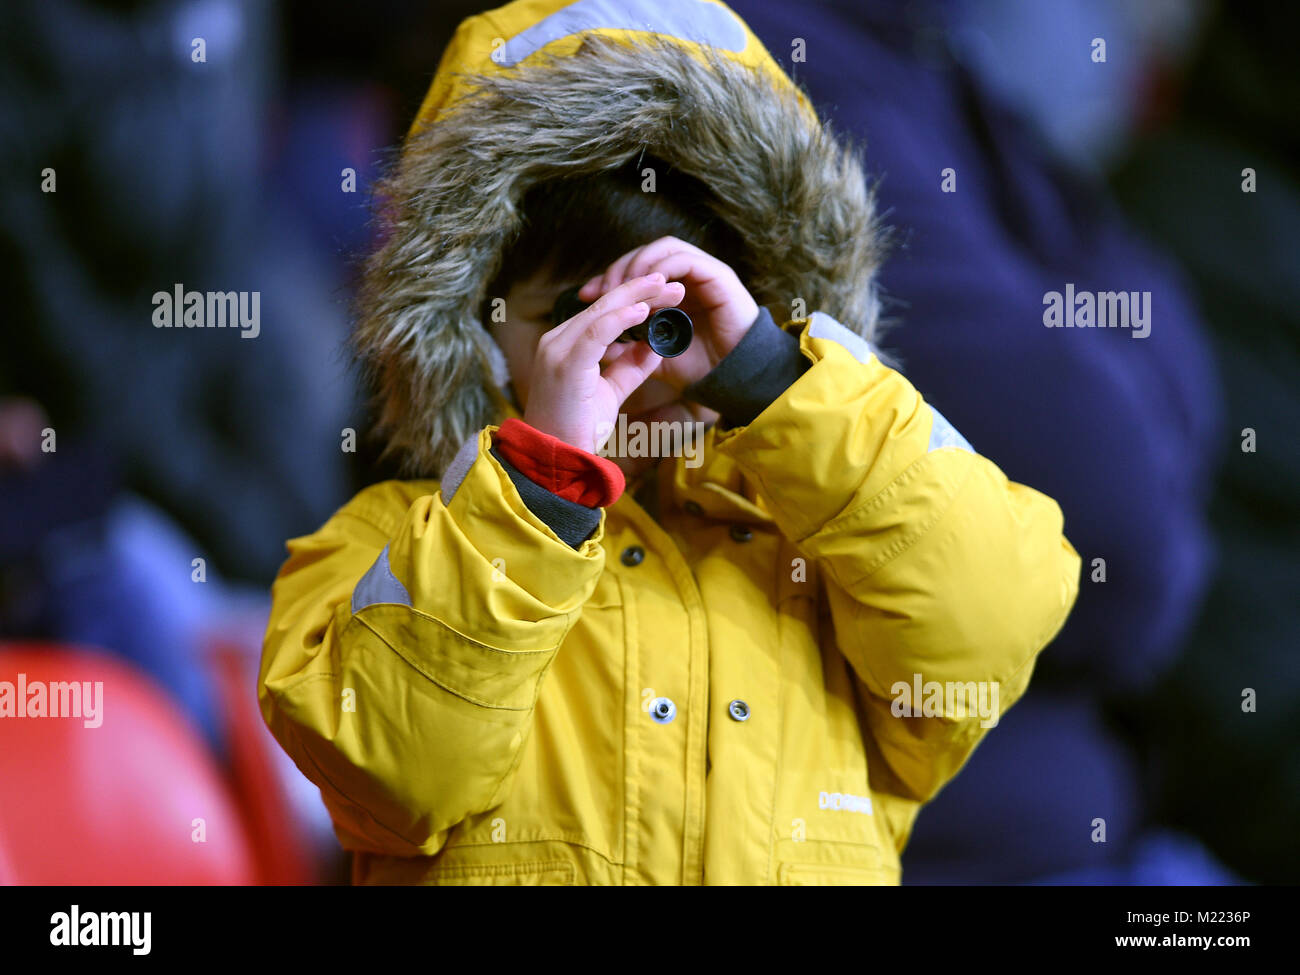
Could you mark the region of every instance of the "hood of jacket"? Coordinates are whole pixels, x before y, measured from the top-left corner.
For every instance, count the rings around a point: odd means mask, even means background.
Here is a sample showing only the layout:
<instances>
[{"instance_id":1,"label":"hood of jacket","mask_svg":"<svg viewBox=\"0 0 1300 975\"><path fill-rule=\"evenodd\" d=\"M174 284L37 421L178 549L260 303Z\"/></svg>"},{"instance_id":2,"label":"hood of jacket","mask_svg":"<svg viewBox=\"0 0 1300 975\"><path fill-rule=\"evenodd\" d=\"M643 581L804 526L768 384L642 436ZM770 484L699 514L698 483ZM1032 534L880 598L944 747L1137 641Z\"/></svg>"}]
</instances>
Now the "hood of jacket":
<instances>
[{"instance_id":1,"label":"hood of jacket","mask_svg":"<svg viewBox=\"0 0 1300 975\"><path fill-rule=\"evenodd\" d=\"M879 326L875 274L884 248L873 201L856 147L819 119L807 98L734 12L716 0L519 0L460 23L390 174L377 187L384 242L369 258L360 294L354 351L375 394L376 434L407 477L439 477L464 440L511 414L504 359L479 315L508 245L522 227L521 199L533 185L560 177L616 168L644 150L706 183L717 199L716 212L746 241L755 275L744 283L779 323L823 311L874 344Z\"/></svg>"}]
</instances>

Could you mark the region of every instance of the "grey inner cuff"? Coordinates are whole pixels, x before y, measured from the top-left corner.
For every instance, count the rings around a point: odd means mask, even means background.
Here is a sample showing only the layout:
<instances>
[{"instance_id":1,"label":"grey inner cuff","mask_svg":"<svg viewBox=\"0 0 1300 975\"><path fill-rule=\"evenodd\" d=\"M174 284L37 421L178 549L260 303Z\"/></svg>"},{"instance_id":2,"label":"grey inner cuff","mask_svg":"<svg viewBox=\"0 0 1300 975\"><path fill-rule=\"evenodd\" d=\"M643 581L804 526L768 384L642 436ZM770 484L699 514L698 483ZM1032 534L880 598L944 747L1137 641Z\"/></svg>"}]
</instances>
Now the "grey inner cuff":
<instances>
[{"instance_id":1,"label":"grey inner cuff","mask_svg":"<svg viewBox=\"0 0 1300 975\"><path fill-rule=\"evenodd\" d=\"M532 513L547 524L558 536L576 550L598 527L602 511L599 507L593 508L566 499L537 484L511 464L494 446L490 451L510 477L524 502Z\"/></svg>"},{"instance_id":2,"label":"grey inner cuff","mask_svg":"<svg viewBox=\"0 0 1300 975\"><path fill-rule=\"evenodd\" d=\"M760 307L756 320L736 347L705 376L684 390L683 396L718 412L729 427L748 425L797 380L812 365L801 353L798 338L780 328L765 307Z\"/></svg>"}]
</instances>

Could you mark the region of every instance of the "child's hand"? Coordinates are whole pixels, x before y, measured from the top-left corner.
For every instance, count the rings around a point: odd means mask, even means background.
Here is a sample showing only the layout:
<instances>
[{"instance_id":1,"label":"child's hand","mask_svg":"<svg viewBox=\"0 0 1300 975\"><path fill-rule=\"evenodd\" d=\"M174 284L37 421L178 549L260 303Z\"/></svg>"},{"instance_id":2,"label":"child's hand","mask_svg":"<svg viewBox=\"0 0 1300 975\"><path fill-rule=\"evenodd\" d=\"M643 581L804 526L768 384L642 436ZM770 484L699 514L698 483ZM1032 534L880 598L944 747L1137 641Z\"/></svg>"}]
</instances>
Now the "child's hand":
<instances>
[{"instance_id":1,"label":"child's hand","mask_svg":"<svg viewBox=\"0 0 1300 975\"><path fill-rule=\"evenodd\" d=\"M653 374L679 391L704 376L737 345L758 316L758 305L729 266L700 249L675 237L667 236L629 252L614 262L604 274L592 278L579 290L579 299L590 301L608 293L630 279L653 272L662 273L667 280L684 284L686 293L679 306L693 319L695 336L689 349L680 356L660 361ZM642 342L631 345L613 345L605 361L613 362L628 354L628 349L645 347Z\"/></svg>"},{"instance_id":2,"label":"child's hand","mask_svg":"<svg viewBox=\"0 0 1300 975\"><path fill-rule=\"evenodd\" d=\"M654 310L677 305L682 300L684 285L667 282L661 273L639 276L620 284L581 312L541 336L533 362L531 386L522 420L536 429L594 454L600 445L597 438L614 429L622 403L665 361L642 342L619 347L627 349L601 371L601 360L625 330L645 321Z\"/></svg>"}]
</instances>

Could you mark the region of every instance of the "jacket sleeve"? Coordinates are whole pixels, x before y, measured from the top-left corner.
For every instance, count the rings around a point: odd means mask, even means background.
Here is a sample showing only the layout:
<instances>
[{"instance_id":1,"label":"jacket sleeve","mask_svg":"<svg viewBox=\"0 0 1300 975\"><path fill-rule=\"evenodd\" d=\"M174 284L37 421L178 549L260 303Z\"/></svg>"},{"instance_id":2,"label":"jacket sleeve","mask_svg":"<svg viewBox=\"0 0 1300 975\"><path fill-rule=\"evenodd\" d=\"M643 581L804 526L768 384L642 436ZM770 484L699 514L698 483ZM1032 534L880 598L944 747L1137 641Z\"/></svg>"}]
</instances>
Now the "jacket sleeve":
<instances>
[{"instance_id":1,"label":"jacket sleeve","mask_svg":"<svg viewBox=\"0 0 1300 975\"><path fill-rule=\"evenodd\" d=\"M1062 512L1051 498L1009 479L968 444L900 373L883 364L868 343L820 311L809 318L799 338L799 350L811 364L790 386L745 425L718 432L715 442L753 481L781 531L817 566L824 586L831 636L860 679L873 787L895 797L889 804L900 849L918 808L956 774L995 719L960 711L932 713L921 699L910 714L900 710L917 685L982 682L998 716L1025 691L1037 655L1063 625L1077 595L1081 561L1063 533Z\"/></svg>"},{"instance_id":2,"label":"jacket sleeve","mask_svg":"<svg viewBox=\"0 0 1300 975\"><path fill-rule=\"evenodd\" d=\"M259 695L263 715L274 737L321 792L344 849L391 855L431 855L441 848L450 829L468 816L489 810L508 795L545 672L592 592L603 568L603 515L594 534L574 548L529 509L492 450L491 425L467 442L441 483L389 481L363 491L314 534L289 541L289 556L273 584L271 613L262 654Z\"/></svg>"}]
</instances>

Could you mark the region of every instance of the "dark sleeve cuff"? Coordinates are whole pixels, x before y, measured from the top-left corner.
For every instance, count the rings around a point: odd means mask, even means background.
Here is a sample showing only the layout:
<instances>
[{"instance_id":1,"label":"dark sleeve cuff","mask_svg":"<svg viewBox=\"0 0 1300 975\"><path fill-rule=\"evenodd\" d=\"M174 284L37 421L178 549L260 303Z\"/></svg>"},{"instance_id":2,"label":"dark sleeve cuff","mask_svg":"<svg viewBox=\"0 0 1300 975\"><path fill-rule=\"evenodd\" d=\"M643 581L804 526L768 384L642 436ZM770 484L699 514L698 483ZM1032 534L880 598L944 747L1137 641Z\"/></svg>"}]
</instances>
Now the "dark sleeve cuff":
<instances>
[{"instance_id":1,"label":"dark sleeve cuff","mask_svg":"<svg viewBox=\"0 0 1300 975\"><path fill-rule=\"evenodd\" d=\"M602 512L600 507L592 508L564 498L537 484L521 472L494 446L489 451L508 474L529 510L546 524L565 542L576 549L594 532L599 524Z\"/></svg>"},{"instance_id":2,"label":"dark sleeve cuff","mask_svg":"<svg viewBox=\"0 0 1300 975\"><path fill-rule=\"evenodd\" d=\"M706 375L683 390L683 396L718 412L729 427L748 425L798 379L812 364L801 352L798 338L780 328L765 307L760 307L757 319L734 349Z\"/></svg>"}]
</instances>

